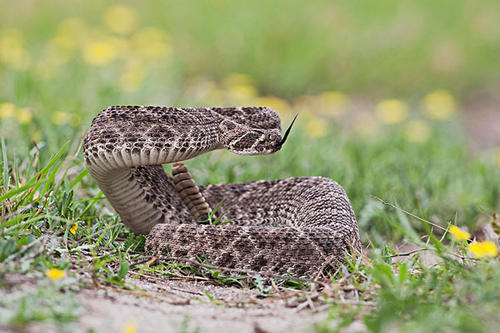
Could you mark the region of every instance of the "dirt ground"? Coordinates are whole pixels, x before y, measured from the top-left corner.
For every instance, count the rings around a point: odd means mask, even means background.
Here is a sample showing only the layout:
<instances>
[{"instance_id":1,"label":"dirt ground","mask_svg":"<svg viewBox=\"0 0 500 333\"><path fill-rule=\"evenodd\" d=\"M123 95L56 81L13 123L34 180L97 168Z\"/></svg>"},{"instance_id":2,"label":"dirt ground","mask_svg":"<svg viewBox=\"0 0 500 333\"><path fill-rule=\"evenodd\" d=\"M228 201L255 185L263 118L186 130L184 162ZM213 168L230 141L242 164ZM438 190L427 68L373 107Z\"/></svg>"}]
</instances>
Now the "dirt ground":
<instances>
[{"instance_id":1,"label":"dirt ground","mask_svg":"<svg viewBox=\"0 0 500 333\"><path fill-rule=\"evenodd\" d=\"M302 309L288 305L288 299L272 298L259 299L256 291L227 286L221 287L205 281L197 282L174 280L165 280L160 283L140 282L137 286L146 292L141 296L110 290L85 290L78 297L88 311L80 319L81 329L93 328L100 332L123 332L126 326L136 327L136 332L196 332L249 332L307 332L312 330L312 323L326 319L327 315L326 310L314 312L309 309ZM210 300L205 292L209 294L214 300Z\"/></svg>"}]
</instances>

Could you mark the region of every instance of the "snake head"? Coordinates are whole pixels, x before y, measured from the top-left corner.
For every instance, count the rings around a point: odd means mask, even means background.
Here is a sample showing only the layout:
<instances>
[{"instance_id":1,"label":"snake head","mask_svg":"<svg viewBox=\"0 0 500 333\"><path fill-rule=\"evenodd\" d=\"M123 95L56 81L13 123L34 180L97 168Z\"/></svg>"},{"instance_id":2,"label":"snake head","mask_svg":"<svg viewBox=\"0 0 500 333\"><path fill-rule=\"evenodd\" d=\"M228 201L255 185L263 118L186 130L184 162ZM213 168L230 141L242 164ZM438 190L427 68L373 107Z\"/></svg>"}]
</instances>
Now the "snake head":
<instances>
[{"instance_id":1,"label":"snake head","mask_svg":"<svg viewBox=\"0 0 500 333\"><path fill-rule=\"evenodd\" d=\"M279 151L281 147L281 132L279 128L267 129L253 128L244 124L239 124L231 120L224 120L218 125L221 132L222 143L225 148L234 153L242 155L261 155L270 154Z\"/></svg>"}]
</instances>

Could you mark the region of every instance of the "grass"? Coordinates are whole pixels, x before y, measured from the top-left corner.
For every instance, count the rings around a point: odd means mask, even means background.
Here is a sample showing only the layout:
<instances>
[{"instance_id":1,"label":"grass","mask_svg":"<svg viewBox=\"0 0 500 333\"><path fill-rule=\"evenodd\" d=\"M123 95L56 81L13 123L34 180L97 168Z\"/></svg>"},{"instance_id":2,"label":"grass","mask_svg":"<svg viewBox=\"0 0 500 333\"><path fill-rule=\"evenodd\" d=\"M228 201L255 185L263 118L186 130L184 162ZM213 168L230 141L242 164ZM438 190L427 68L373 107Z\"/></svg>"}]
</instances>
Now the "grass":
<instances>
[{"instance_id":1,"label":"grass","mask_svg":"<svg viewBox=\"0 0 500 333\"><path fill-rule=\"evenodd\" d=\"M500 264L496 258L476 260L462 243L426 221L447 229L450 223L473 232L490 223L500 206L500 158L493 151L469 152L457 110L461 99L496 82L500 69L491 58L499 52L495 28L497 2L447 1L395 4L388 1L366 3L313 1L294 5L284 1L248 3L243 11L237 2L214 1L131 4L137 23L129 32L117 31L107 18L110 2L85 1L69 5L40 1L25 5L0 3L0 78L4 84L0 90L0 326L22 331L36 324L52 325L71 332L84 311L76 296L81 288L116 288L136 293L135 280L144 277L211 281L221 285L257 289L263 298L293 289L297 308L311 307L329 310L330 318L314 325L317 332L335 332L363 323L369 331L494 331L500 320ZM144 252L144 237L135 235L125 228L83 166L80 145L85 129L99 109L111 104L148 104L193 106L265 104L277 108L286 126L297 111L299 121L282 151L271 156L243 157L220 150L185 163L199 184L209 184L316 175L334 178L345 188L356 211L367 256L343 268L323 287L298 281L275 279L276 288L262 277L223 272L212 267L173 262L155 263ZM358 96L400 97L398 107L381 111L375 106L357 107ZM439 91L438 108L450 111L443 117L429 111L436 108L419 101L436 88L447 88L456 98ZM418 249L402 263L394 253L401 242L413 243ZM442 72L432 62L440 59L435 53L456 56L455 65ZM211 295L207 294L209 302L230 307ZM66 276L59 279L47 273L51 269ZM438 261L432 265L426 264L429 255ZM408 21L407 31L396 24ZM153 48L140 47L145 40Z\"/></svg>"}]
</instances>

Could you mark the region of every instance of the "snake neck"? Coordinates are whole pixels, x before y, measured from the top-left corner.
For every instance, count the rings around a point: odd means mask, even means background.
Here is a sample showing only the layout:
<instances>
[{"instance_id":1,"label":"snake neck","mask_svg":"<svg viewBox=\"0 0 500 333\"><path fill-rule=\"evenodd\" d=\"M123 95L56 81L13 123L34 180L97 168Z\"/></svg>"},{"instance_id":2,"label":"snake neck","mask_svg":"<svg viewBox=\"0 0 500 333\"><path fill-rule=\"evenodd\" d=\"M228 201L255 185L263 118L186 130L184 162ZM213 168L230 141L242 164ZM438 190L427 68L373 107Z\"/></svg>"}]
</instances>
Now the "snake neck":
<instances>
[{"instance_id":1,"label":"snake neck","mask_svg":"<svg viewBox=\"0 0 500 333\"><path fill-rule=\"evenodd\" d=\"M176 193L174 181L164 172L161 165L190 159L206 152L222 148L218 123L219 117L215 116L208 110L201 112L189 112L185 109L172 109L167 114L162 108L140 107L110 107L98 115L94 120L84 141L84 153L85 165L125 224L136 233L147 234L155 224L177 219L172 216L180 216L186 221L190 221L192 218L183 202Z\"/></svg>"}]
</instances>

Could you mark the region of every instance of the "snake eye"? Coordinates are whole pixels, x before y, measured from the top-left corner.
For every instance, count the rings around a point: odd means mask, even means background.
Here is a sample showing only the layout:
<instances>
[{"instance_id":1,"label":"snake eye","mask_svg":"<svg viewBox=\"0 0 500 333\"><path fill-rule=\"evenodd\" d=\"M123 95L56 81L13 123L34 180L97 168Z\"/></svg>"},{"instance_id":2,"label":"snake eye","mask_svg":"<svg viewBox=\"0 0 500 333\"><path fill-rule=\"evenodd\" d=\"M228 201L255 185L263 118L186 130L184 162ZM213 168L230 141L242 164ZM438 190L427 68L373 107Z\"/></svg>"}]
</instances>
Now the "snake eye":
<instances>
[{"instance_id":1,"label":"snake eye","mask_svg":"<svg viewBox=\"0 0 500 333\"><path fill-rule=\"evenodd\" d=\"M269 134L268 135L268 139L273 142L276 141L278 141L279 140L277 135L273 133Z\"/></svg>"}]
</instances>

